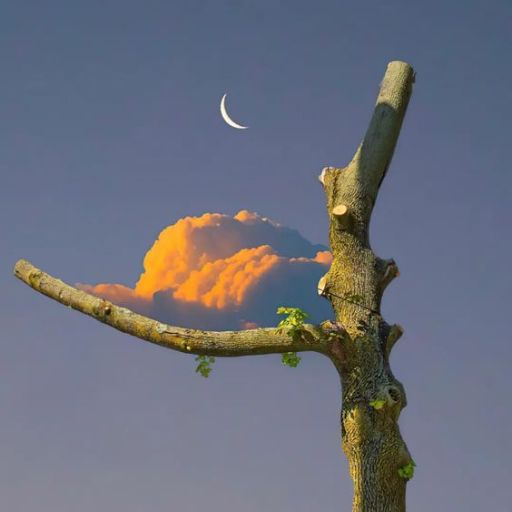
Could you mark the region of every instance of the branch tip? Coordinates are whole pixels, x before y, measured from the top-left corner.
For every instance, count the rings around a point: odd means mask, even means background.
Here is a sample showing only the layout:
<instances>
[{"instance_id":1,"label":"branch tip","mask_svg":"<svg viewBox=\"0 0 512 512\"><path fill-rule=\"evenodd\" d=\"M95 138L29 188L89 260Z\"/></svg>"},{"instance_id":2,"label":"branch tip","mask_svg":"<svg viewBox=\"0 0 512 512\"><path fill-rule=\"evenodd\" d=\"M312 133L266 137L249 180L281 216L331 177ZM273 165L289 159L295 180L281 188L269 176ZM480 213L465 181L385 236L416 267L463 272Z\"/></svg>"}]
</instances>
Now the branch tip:
<instances>
[{"instance_id":1,"label":"branch tip","mask_svg":"<svg viewBox=\"0 0 512 512\"><path fill-rule=\"evenodd\" d=\"M375 202L378 190L390 165L411 94L414 80L414 70L408 63L401 61L393 61L388 64L381 83L373 115L363 140L356 151L350 165L355 167L359 182L363 182L365 186L365 193Z\"/></svg>"}]
</instances>

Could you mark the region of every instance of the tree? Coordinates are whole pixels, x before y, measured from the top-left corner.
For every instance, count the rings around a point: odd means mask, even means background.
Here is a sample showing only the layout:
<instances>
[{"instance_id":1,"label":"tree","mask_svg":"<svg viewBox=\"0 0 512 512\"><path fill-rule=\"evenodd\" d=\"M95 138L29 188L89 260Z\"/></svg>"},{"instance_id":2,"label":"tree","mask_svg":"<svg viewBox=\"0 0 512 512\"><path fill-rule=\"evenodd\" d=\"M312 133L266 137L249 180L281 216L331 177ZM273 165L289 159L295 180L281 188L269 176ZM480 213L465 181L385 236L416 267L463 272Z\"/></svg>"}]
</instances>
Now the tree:
<instances>
[{"instance_id":1,"label":"tree","mask_svg":"<svg viewBox=\"0 0 512 512\"><path fill-rule=\"evenodd\" d=\"M385 287L399 274L395 261L378 258L371 249L369 239L369 222L379 189L391 161L412 90L415 77L412 67L405 62L395 61L388 64L380 89L373 116L364 139L345 168L325 167L319 178L325 190L330 221L329 236L333 259L329 272L318 282L318 293L330 301L335 314L335 322L327 321L319 325L304 324L302 313L292 307L281 312L290 315L276 328L259 328L250 330L214 332L175 327L138 314L70 286L38 269L25 260L19 260L13 269L16 276L37 291L119 330L155 344L197 356L203 371L207 373L210 357L231 357L283 353L285 363L295 365L295 352L315 351L329 357L339 373L342 385L341 437L354 487L353 512L404 512L406 484L413 475L415 464L399 431L398 416L407 403L404 387L393 375L389 363L390 352L404 330L398 325L389 325L380 315L380 304Z\"/></svg>"}]
</instances>

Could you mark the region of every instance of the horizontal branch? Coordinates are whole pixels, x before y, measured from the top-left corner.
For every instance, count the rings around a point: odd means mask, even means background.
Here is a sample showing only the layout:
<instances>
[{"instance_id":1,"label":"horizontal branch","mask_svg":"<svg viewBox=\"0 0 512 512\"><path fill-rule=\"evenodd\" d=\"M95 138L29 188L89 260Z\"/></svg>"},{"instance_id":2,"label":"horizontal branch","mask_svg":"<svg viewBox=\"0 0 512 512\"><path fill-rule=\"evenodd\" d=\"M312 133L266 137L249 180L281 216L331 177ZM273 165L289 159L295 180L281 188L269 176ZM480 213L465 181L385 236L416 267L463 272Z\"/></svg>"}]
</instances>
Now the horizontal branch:
<instances>
[{"instance_id":1,"label":"horizontal branch","mask_svg":"<svg viewBox=\"0 0 512 512\"><path fill-rule=\"evenodd\" d=\"M223 331L219 332L190 329L172 326L144 316L73 287L35 267L27 261L19 259L14 268L14 275L37 291L65 305L94 318L118 330L158 345L182 352L203 355L233 357L238 356L307 351L325 352L327 348L327 341L321 327L305 324L301 336L293 339L285 333L275 328L262 328L237 331Z\"/></svg>"}]
</instances>

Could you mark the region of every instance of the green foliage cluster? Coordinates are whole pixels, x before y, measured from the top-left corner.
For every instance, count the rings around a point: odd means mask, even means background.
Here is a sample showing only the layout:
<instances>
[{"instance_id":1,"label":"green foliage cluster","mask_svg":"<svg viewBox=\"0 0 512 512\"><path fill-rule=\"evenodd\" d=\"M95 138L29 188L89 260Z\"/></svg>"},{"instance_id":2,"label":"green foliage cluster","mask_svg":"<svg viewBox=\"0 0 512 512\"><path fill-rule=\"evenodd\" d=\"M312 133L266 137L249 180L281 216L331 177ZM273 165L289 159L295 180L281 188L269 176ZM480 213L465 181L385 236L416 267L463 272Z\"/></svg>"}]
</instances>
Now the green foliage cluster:
<instances>
[{"instance_id":1,"label":"green foliage cluster","mask_svg":"<svg viewBox=\"0 0 512 512\"><path fill-rule=\"evenodd\" d=\"M414 461L412 459L411 462L404 466L398 469L398 473L400 477L405 479L408 480L412 479L414 475L414 469L416 465Z\"/></svg>"},{"instance_id":2,"label":"green foliage cluster","mask_svg":"<svg viewBox=\"0 0 512 512\"><path fill-rule=\"evenodd\" d=\"M304 321L308 316L308 314L299 308L283 307L279 307L277 310L277 314L282 315L287 315L287 317L280 321L277 327L279 331L285 331L295 342L300 336L301 331L304 325Z\"/></svg>"},{"instance_id":3,"label":"green foliage cluster","mask_svg":"<svg viewBox=\"0 0 512 512\"><path fill-rule=\"evenodd\" d=\"M290 367L297 367L301 359L295 352L288 352L283 354L282 355L282 364Z\"/></svg>"},{"instance_id":4,"label":"green foliage cluster","mask_svg":"<svg viewBox=\"0 0 512 512\"><path fill-rule=\"evenodd\" d=\"M215 357L211 356L203 355L199 355L194 359L199 363L195 371L205 378L209 378L208 377L212 369L210 365L215 362Z\"/></svg>"},{"instance_id":5,"label":"green foliage cluster","mask_svg":"<svg viewBox=\"0 0 512 512\"><path fill-rule=\"evenodd\" d=\"M375 399L377 400L370 401L369 404L372 407L377 410L382 409L387 401L380 399Z\"/></svg>"},{"instance_id":6,"label":"green foliage cluster","mask_svg":"<svg viewBox=\"0 0 512 512\"><path fill-rule=\"evenodd\" d=\"M308 316L308 314L299 308L285 307L279 307L277 310L277 314L282 315L288 315L284 319L280 321L277 328L281 332L285 331L287 335L291 337L295 342L301 335L301 331L304 325L304 321ZM282 355L282 363L287 366L292 367L297 367L301 359L295 352L287 352Z\"/></svg>"}]
</instances>

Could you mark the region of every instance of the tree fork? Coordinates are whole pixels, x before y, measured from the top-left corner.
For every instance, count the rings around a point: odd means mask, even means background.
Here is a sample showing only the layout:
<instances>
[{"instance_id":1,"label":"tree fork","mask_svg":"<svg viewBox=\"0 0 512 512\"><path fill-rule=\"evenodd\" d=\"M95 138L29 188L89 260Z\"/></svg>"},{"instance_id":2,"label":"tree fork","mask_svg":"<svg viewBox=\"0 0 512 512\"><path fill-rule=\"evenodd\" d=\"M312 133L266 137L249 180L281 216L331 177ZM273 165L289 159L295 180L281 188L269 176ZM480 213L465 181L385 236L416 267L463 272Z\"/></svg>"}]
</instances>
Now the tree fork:
<instances>
[{"instance_id":1,"label":"tree fork","mask_svg":"<svg viewBox=\"0 0 512 512\"><path fill-rule=\"evenodd\" d=\"M350 163L345 168L325 167L319 178L325 190L330 221L329 235L333 258L331 268L319 284L319 292L331 302L337 320L348 333L343 349L343 361L335 361L342 383L342 413L341 417L342 447L347 457L354 486L353 512L405 512L405 498L406 480L402 468L414 464L400 433L397 421L401 410L407 404L403 386L393 375L389 365L389 352L404 330L398 325L389 326L380 316L380 303L385 288L399 273L395 261L378 258L371 249L368 236L370 218L378 191L391 160L411 93L414 76L413 68L407 63L396 61L389 63L381 85L374 113L365 137Z\"/></svg>"},{"instance_id":2,"label":"tree fork","mask_svg":"<svg viewBox=\"0 0 512 512\"><path fill-rule=\"evenodd\" d=\"M347 456L354 487L353 512L405 512L405 488L414 464L400 433L397 421L401 410L407 405L403 385L393 376L389 364L390 351L403 332L401 326L387 324L380 315L380 303L385 288L399 273L395 261L378 258L371 250L368 233L370 218L380 185L390 164L411 93L414 76L413 68L405 62L396 61L389 63L381 85L374 113L366 134L350 163L345 168L325 167L319 178L325 190L330 221L329 236L333 259L330 269L318 282L318 293L330 300L337 321L302 326L300 336L292 337L275 328L217 332L181 328L162 323L111 303L68 285L20 259L13 270L16 276L35 290L59 302L119 330L158 345L191 354L229 357L290 352L313 351L328 355L337 369L342 382L342 410L341 421L342 447Z\"/></svg>"}]
</instances>

